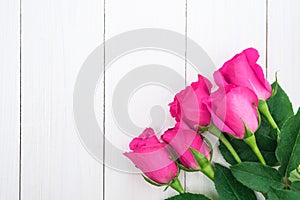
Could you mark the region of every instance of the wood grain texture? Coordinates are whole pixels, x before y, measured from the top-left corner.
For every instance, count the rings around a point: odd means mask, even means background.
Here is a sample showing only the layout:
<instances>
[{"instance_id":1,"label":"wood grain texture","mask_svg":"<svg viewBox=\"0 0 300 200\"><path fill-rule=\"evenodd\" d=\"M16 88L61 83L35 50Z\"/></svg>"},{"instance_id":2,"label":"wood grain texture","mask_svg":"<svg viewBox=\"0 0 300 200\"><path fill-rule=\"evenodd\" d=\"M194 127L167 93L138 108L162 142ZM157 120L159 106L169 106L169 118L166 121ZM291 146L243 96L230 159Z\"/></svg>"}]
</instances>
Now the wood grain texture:
<instances>
[{"instance_id":1,"label":"wood grain texture","mask_svg":"<svg viewBox=\"0 0 300 200\"><path fill-rule=\"evenodd\" d=\"M123 166L119 166L111 147L118 149L119 153L128 150L128 144L144 127L153 126L158 135L174 125L174 120L169 116L167 104L172 101L174 94L188 84L197 79L196 74L201 73L211 77L212 73L235 54L250 46L257 48L261 56L258 62L268 74L268 79L274 82L274 75L277 71L279 82L289 95L295 110L300 106L300 97L297 86L299 81L300 69L299 47L300 43L300 2L296 0L285 1L281 0L230 0L226 1L214 0L145 1L131 0L106 0L106 7L103 0L75 1L63 0L43 1L33 0L22 1L22 40L20 44L20 1L1 0L0 5L0 90L1 94L0 103L1 110L0 121L0 199L18 200L20 192L21 200L58 200L65 199L84 200L145 199L163 199L176 193L170 189L163 193L163 188L157 188L146 183L134 168L128 160ZM105 80L100 77L95 94L95 112L100 127L105 126L106 139L112 146L106 145L105 154L106 168L94 159L84 147L78 135L73 117L73 91L76 79L83 62L93 50L105 40L109 43L110 39L125 32L145 28L170 30L184 36L174 43L173 47L178 48L181 55L176 55L169 52L153 48L136 49L126 52L108 63L109 68L105 73ZM126 115L115 110L113 103L117 88L128 88L128 84L121 81L136 72L138 77L157 80L161 73L165 73L166 83L148 82L135 86L128 97L116 100L126 106ZM180 179L187 184L187 191L202 193L213 199L217 198L213 183L200 173L188 173L185 180L182 173ZM193 66L190 62L185 63L185 53L188 61L198 54L185 40L185 34L202 48L212 60L214 65ZM147 38L138 37L128 42L120 41L120 45L112 50L110 45L106 46L106 55L107 60L126 45L140 40L151 41L152 35ZM116 115L128 117L133 126L124 126ZM219 163L225 162L215 148L213 160ZM155 76L147 70L156 65L160 65ZM137 72L142 66L145 73ZM161 42L172 38L162 37ZM217 144L216 138L212 137L213 144ZM104 59L104 54L98 57ZM104 8L106 12L104 21ZM20 61L20 48L22 53ZM20 105L22 112L20 117Z\"/></svg>"},{"instance_id":2,"label":"wood grain texture","mask_svg":"<svg viewBox=\"0 0 300 200\"><path fill-rule=\"evenodd\" d=\"M286 1L276 0L269 1L269 29L268 34L269 38L268 47L268 76L270 80L275 81L275 73L278 72L278 80L289 96L293 104L295 110L297 110L300 105L300 95L298 85L299 85L300 65L300 58L299 54L300 48L300 15L299 11L300 7L300 2L296 0Z\"/></svg>"},{"instance_id":3,"label":"wood grain texture","mask_svg":"<svg viewBox=\"0 0 300 200\"><path fill-rule=\"evenodd\" d=\"M173 45L180 50L181 58L168 52L149 48L135 49L131 52L116 59L113 63L109 63L109 68L106 72L106 110L106 138L115 149L119 149L119 155L124 152L129 150L128 144L132 138L138 136L145 127L152 126L158 135L162 134L164 130L174 125L175 122L170 117L167 104L172 101L173 95L180 90L184 88L184 53L185 43L184 39L185 21L185 0L174 1L170 0L162 1L157 0L151 1L145 1L131 0L127 1L117 0L109 0L106 4L106 36L107 40L127 31L147 28L166 29L171 31L175 31L182 35L182 38L177 41L173 41ZM176 193L169 188L166 192L162 192L164 188L158 188L150 185L144 181L140 174L134 174L129 170L122 172L125 164L123 164L117 168L112 168L109 164L115 155L112 150L106 147L106 162L107 166L105 176L105 199L109 200L116 199L127 199L136 200L141 198L146 200L155 199L162 199L167 197ZM118 101L119 105L125 102L125 111L117 110L118 112L114 115L113 99L116 92L116 88L125 87L122 91L126 91L130 84L122 82L125 78L127 78L134 73L138 73L129 82L134 83L137 78L144 77L147 83L140 82L134 86L134 90L129 90L130 95L128 99L123 96ZM154 48L158 44L171 39L162 35L158 40L154 40L150 30L145 30L146 35L137 35L127 43L134 44L138 41L148 41ZM124 40L114 49L110 49L110 46L106 46L106 57L110 57L115 52L124 47ZM124 125L120 125L125 118L117 119L124 115L124 111L129 117L129 123ZM162 74L163 69L176 73L181 78L175 80L171 73ZM134 165L127 160L124 156L119 163L125 163L134 170ZM147 71L155 65L161 65L154 74ZM157 80L160 75L165 75L168 84ZM145 72L135 72L140 68L146 65ZM171 85L177 86L175 91L168 91L168 87L175 88ZM114 117L119 114L118 118Z\"/></svg>"},{"instance_id":4,"label":"wood grain texture","mask_svg":"<svg viewBox=\"0 0 300 200\"><path fill-rule=\"evenodd\" d=\"M236 54L249 47L253 47L257 48L261 56L258 62L265 70L265 66L266 22L265 13L266 9L266 5L265 1L255 0L240 1L238 0L220 1L216 0L209 1L201 0L190 0L188 4L188 14L187 35L204 49L212 60L215 66L200 66L200 73L212 77L213 72L218 68L220 68L225 61L231 58ZM214 199L216 198L216 192L213 183L202 174L187 174L187 191L203 193ZM190 82L196 80L196 73L190 65L187 69L187 81ZM213 161L220 163L224 163L224 160L217 150L215 141L215 147ZM188 46L187 49L187 57L188 59L196 53Z\"/></svg>"},{"instance_id":5,"label":"wood grain texture","mask_svg":"<svg viewBox=\"0 0 300 200\"><path fill-rule=\"evenodd\" d=\"M76 79L81 66L87 57L103 40L103 2L98 0L86 1L76 1L61 0L47 1L30 0L23 3L23 44L22 49L23 53L22 64L23 101L22 130L23 135L22 140L22 200L60 200L64 199L83 200L102 200L102 164L95 161L82 145L78 136L73 116L73 92Z\"/></svg>"},{"instance_id":6,"label":"wood grain texture","mask_svg":"<svg viewBox=\"0 0 300 200\"><path fill-rule=\"evenodd\" d=\"M19 1L14 0L10 1L5 0L0 2L0 25L1 29L0 34L0 93L1 96L0 101L0 108L1 112L0 117L0 175L0 199L4 199L17 200L19 196L19 158L20 114L20 104L19 97L20 89L19 85L20 81L20 45L19 47L20 39L20 19L19 21L20 13L20 8Z\"/></svg>"}]
</instances>

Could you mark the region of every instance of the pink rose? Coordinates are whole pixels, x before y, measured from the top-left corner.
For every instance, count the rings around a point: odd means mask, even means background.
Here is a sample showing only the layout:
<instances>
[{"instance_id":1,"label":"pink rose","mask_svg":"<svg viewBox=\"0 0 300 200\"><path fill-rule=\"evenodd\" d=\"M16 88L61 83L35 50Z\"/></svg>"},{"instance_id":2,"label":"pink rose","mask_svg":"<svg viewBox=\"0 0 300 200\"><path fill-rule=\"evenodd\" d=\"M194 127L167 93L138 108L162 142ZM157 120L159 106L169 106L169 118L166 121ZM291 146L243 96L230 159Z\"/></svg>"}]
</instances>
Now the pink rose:
<instances>
[{"instance_id":1,"label":"pink rose","mask_svg":"<svg viewBox=\"0 0 300 200\"><path fill-rule=\"evenodd\" d=\"M258 103L258 99L256 95L253 91L248 88L244 87L239 87L232 85L226 85L225 88L219 88L216 92L212 93L207 105L211 113L213 122L221 131L226 132L238 138L243 139L246 133L245 124L249 129L253 133L258 129L258 113L257 109Z\"/></svg>"},{"instance_id":2,"label":"pink rose","mask_svg":"<svg viewBox=\"0 0 300 200\"><path fill-rule=\"evenodd\" d=\"M252 90L257 95L259 99L266 100L271 96L272 90L271 86L265 78L263 72L262 68L256 63L259 57L258 51L253 48L248 48L241 53L236 55L230 60L225 63L219 70L214 73L214 79L218 86L223 87L229 84L233 84L233 85L246 87Z\"/></svg>"},{"instance_id":3,"label":"pink rose","mask_svg":"<svg viewBox=\"0 0 300 200\"><path fill-rule=\"evenodd\" d=\"M182 122L183 123L178 122L175 126L175 127L166 131L165 132L162 136L162 140L169 144L176 153L178 157L181 164L187 168L195 170L199 170L200 166L199 165L190 151L189 147L191 147L199 152L205 156L209 159L210 157L210 150L209 148L203 140L202 137L193 130L188 127Z\"/></svg>"},{"instance_id":4,"label":"pink rose","mask_svg":"<svg viewBox=\"0 0 300 200\"><path fill-rule=\"evenodd\" d=\"M172 179L176 177L178 172L178 168L175 162L171 159L171 155L167 149L167 144L160 142L156 136L152 128L146 128L140 136L132 140L129 146L132 151L123 154L128 157L135 165L138 168L150 179L157 183L162 184L166 184L171 183Z\"/></svg>"},{"instance_id":5,"label":"pink rose","mask_svg":"<svg viewBox=\"0 0 300 200\"><path fill-rule=\"evenodd\" d=\"M212 85L209 80L202 76L198 74L198 81L194 82L176 95L173 102L169 104L171 116L174 117L177 122L180 122L182 119L189 127L194 128L195 125L208 126L211 120L210 115L203 101L210 95L210 91L212 87Z\"/></svg>"}]
</instances>

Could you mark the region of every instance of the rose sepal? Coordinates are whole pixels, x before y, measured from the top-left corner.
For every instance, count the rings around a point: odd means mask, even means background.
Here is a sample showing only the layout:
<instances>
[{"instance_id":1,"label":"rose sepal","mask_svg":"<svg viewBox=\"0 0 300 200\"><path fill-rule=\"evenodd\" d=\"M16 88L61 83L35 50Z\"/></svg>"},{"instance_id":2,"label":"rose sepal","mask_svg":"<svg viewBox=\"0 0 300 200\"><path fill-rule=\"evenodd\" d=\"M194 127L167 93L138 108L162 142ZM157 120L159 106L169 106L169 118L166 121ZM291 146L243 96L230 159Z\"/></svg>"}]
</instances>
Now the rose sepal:
<instances>
[{"instance_id":1,"label":"rose sepal","mask_svg":"<svg viewBox=\"0 0 300 200\"><path fill-rule=\"evenodd\" d=\"M179 170L182 170L188 172L196 172L201 170L199 169L191 169L186 167L179 162L181 161L179 161L177 156L175 152L170 148L169 147L169 151L171 155L171 159L175 162L178 167Z\"/></svg>"},{"instance_id":2,"label":"rose sepal","mask_svg":"<svg viewBox=\"0 0 300 200\"><path fill-rule=\"evenodd\" d=\"M173 178L172 182L169 184L168 185L165 189L165 190L169 187L170 187L177 191L178 193L183 194L185 193L185 191L182 186L178 178L179 177L174 177L176 178Z\"/></svg>"},{"instance_id":3,"label":"rose sepal","mask_svg":"<svg viewBox=\"0 0 300 200\"><path fill-rule=\"evenodd\" d=\"M201 167L200 165L199 165L200 167L199 169L194 169L188 168L181 164L178 160L174 160L178 166L180 170L181 168L183 171L190 172L196 172L201 171ZM213 150L212 146L210 142L207 138L203 137L203 139L207 145L210 149L210 157L209 162L211 162L213 154ZM198 162L197 160L196 160L198 164L199 164ZM199 153L202 155L204 154Z\"/></svg>"},{"instance_id":4,"label":"rose sepal","mask_svg":"<svg viewBox=\"0 0 300 200\"><path fill-rule=\"evenodd\" d=\"M175 152L171 151L173 150L171 149L170 148L171 158L177 165L179 169L184 171L187 172L197 172L201 170L199 169L194 169L188 168L181 164L180 161L179 161L177 156Z\"/></svg>"},{"instance_id":5,"label":"rose sepal","mask_svg":"<svg viewBox=\"0 0 300 200\"><path fill-rule=\"evenodd\" d=\"M276 82L272 83L276 85L273 87L271 97L275 96L277 94L278 88L278 77L277 76L278 72L276 72L275 75L275 81Z\"/></svg>"},{"instance_id":6,"label":"rose sepal","mask_svg":"<svg viewBox=\"0 0 300 200\"><path fill-rule=\"evenodd\" d=\"M214 180L214 171L209 160L202 154L196 150L190 147L191 148L189 148L195 159L199 165L200 167L200 171L206 175L206 176L212 180Z\"/></svg>"},{"instance_id":7,"label":"rose sepal","mask_svg":"<svg viewBox=\"0 0 300 200\"><path fill-rule=\"evenodd\" d=\"M280 130L277 124L273 118L271 114L268 106L266 101L259 99L259 103L258 108L259 112L264 116L272 127L272 128L277 130L278 138L280 134Z\"/></svg>"},{"instance_id":8,"label":"rose sepal","mask_svg":"<svg viewBox=\"0 0 300 200\"><path fill-rule=\"evenodd\" d=\"M186 172L197 172L201 170L199 169L194 169L188 168L181 164L180 162L176 161L175 161L179 168L180 169Z\"/></svg>"},{"instance_id":9,"label":"rose sepal","mask_svg":"<svg viewBox=\"0 0 300 200\"><path fill-rule=\"evenodd\" d=\"M178 178L178 176L180 173L180 168L178 168L178 172L176 177L172 179L172 181L170 183L166 184L161 184L154 181L150 179L144 175L142 173L142 177L143 177L145 181L154 186L160 187L164 186L168 186L164 189L164 191L168 189L168 187L170 187L177 191L177 192L181 194L185 193L185 192ZM169 175L172 176L172 174Z\"/></svg>"},{"instance_id":10,"label":"rose sepal","mask_svg":"<svg viewBox=\"0 0 300 200\"><path fill-rule=\"evenodd\" d=\"M154 186L160 187L165 185L166 184L161 184L157 183L154 181L150 179L144 175L142 174L143 177L145 181L149 183Z\"/></svg>"},{"instance_id":11,"label":"rose sepal","mask_svg":"<svg viewBox=\"0 0 300 200\"><path fill-rule=\"evenodd\" d=\"M250 131L246 124L244 122L245 130L246 130L244 139L243 139L246 144L248 144L248 145L252 150L255 154L259 160L263 165L266 165L266 163L257 145L256 138L254 133Z\"/></svg>"},{"instance_id":12,"label":"rose sepal","mask_svg":"<svg viewBox=\"0 0 300 200\"><path fill-rule=\"evenodd\" d=\"M198 131L196 132L200 133L200 134L205 132L208 131L209 127L210 126L203 126L197 125L196 128L198 128Z\"/></svg>"}]
</instances>

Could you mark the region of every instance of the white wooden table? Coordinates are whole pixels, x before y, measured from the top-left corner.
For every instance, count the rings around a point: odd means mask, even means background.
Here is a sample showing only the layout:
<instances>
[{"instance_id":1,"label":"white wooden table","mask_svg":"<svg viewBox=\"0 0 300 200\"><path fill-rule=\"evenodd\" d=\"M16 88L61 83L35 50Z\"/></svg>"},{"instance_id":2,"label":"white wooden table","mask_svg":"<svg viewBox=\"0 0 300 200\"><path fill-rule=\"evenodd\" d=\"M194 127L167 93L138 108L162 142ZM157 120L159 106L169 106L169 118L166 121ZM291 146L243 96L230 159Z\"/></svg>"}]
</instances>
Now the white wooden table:
<instances>
[{"instance_id":1,"label":"white wooden table","mask_svg":"<svg viewBox=\"0 0 300 200\"><path fill-rule=\"evenodd\" d=\"M172 191L163 192L161 188L156 188L145 183L140 176L114 170L95 160L82 143L77 133L73 113L73 92L76 79L83 63L91 52L103 42L124 32L144 28L154 28L174 31L193 40L205 50L217 67L243 49L252 46L258 49L261 55L259 62L264 68L270 81L274 81L274 74L277 70L279 81L289 94L295 109L300 106L299 80L300 72L300 0L176 0L153 0L149 1L133 0L23 0L0 0L0 112L0 200L117 200L121 199L132 200L156 200L172 195ZM123 76L137 67L148 64L162 64L168 66L182 76L189 83L196 79L196 74L187 62L188 56L196 52L189 52L189 47L182 41L181 46L186 58L180 59L176 56L151 50L131 53L114 61L98 84L98 100L95 107L100 127L104 127L106 138L115 145L125 150L130 140L115 123L111 106L113 91ZM128 111L132 121L139 127L146 127L151 123L149 111L153 105L161 105L165 112L173 94L156 85L151 85L137 90L129 104ZM189 192L201 192L212 198L216 197L213 184L202 175L186 174L182 178ZM167 116L166 121L162 128L166 128L172 124L171 118ZM104 153L107 160L111 156L108 151ZM220 161L220 157L217 153L213 159Z\"/></svg>"}]
</instances>

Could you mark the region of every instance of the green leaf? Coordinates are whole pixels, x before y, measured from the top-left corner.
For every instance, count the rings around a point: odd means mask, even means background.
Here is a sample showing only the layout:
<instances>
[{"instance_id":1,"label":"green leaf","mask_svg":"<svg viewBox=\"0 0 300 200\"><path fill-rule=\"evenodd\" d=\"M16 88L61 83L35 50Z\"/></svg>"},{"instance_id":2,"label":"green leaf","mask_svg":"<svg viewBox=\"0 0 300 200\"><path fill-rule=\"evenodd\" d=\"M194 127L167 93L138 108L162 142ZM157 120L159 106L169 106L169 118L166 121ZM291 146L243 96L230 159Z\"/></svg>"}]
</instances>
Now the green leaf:
<instances>
[{"instance_id":1,"label":"green leaf","mask_svg":"<svg viewBox=\"0 0 300 200\"><path fill-rule=\"evenodd\" d=\"M231 169L232 173L237 180L249 188L260 192L267 193L270 189L272 187L282 189L284 186L282 178L276 169L274 169L268 166L265 166L259 163L249 162L244 162L237 165L231 166Z\"/></svg>"},{"instance_id":2,"label":"green leaf","mask_svg":"<svg viewBox=\"0 0 300 200\"><path fill-rule=\"evenodd\" d=\"M215 175L215 186L221 200L254 200L257 198L256 197L253 191L246 187L236 180L229 169L218 164L215 165L216 170Z\"/></svg>"},{"instance_id":3,"label":"green leaf","mask_svg":"<svg viewBox=\"0 0 300 200\"><path fill-rule=\"evenodd\" d=\"M274 89L276 88L277 89L276 94L269 99L268 98L267 102L270 112L279 128L281 128L287 119L294 115L293 108L288 96L278 83L274 82L272 85L273 90Z\"/></svg>"},{"instance_id":4,"label":"green leaf","mask_svg":"<svg viewBox=\"0 0 300 200\"><path fill-rule=\"evenodd\" d=\"M165 200L208 200L210 199L201 194L195 194L187 193L183 193L185 194L176 195L178 196L171 197Z\"/></svg>"},{"instance_id":5,"label":"green leaf","mask_svg":"<svg viewBox=\"0 0 300 200\"><path fill-rule=\"evenodd\" d=\"M291 185L291 189L299 193L300 193L300 181L295 181L297 182L293 182Z\"/></svg>"},{"instance_id":6,"label":"green leaf","mask_svg":"<svg viewBox=\"0 0 300 200\"><path fill-rule=\"evenodd\" d=\"M276 150L276 155L281 165L279 169L279 171L282 175L283 176L287 177L290 173L293 170L297 168L300 163L300 113L300 109L299 109L297 114L294 116L288 119L281 129L280 140L280 141Z\"/></svg>"},{"instance_id":7,"label":"green leaf","mask_svg":"<svg viewBox=\"0 0 300 200\"><path fill-rule=\"evenodd\" d=\"M274 189L272 188L270 192L268 194L269 200L299 200L300 198L300 194L290 190L282 190Z\"/></svg>"}]
</instances>

